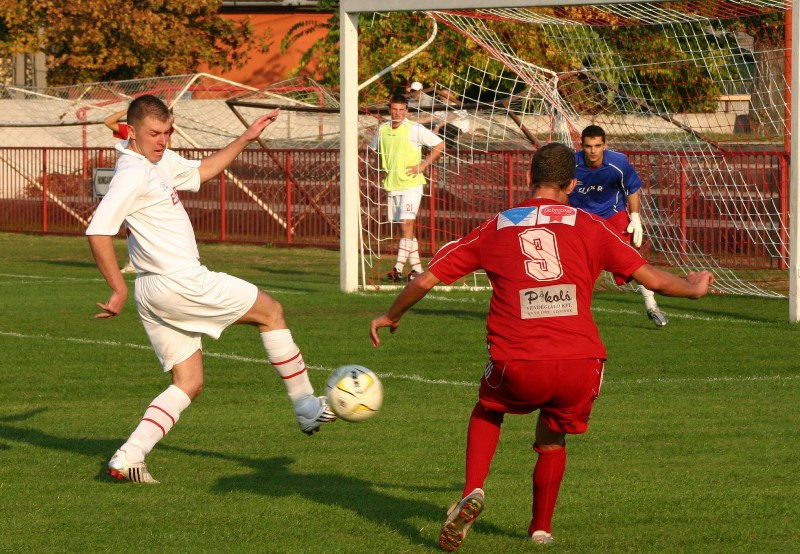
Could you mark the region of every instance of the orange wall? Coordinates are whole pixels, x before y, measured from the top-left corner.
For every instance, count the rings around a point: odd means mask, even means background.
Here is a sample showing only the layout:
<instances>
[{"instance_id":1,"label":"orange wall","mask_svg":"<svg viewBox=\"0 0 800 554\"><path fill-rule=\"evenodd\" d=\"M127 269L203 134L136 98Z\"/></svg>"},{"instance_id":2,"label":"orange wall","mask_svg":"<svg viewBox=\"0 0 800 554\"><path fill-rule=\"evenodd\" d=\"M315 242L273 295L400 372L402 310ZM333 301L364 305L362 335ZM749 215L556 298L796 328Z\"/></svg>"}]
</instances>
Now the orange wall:
<instances>
[{"instance_id":1,"label":"orange wall","mask_svg":"<svg viewBox=\"0 0 800 554\"><path fill-rule=\"evenodd\" d=\"M241 68L223 72L218 68L210 69L203 64L197 71L208 73L257 88L263 88L269 85L287 79L290 71L296 67L302 54L316 41L325 35L324 31L301 37L286 54L280 52L281 41L288 31L296 22L309 20L323 22L330 18L330 14L296 12L292 13L242 14L222 14L227 18L239 21L249 17L256 37L260 37L271 29L272 35L272 42L270 50L264 54L254 48L250 55L250 60Z\"/></svg>"}]
</instances>

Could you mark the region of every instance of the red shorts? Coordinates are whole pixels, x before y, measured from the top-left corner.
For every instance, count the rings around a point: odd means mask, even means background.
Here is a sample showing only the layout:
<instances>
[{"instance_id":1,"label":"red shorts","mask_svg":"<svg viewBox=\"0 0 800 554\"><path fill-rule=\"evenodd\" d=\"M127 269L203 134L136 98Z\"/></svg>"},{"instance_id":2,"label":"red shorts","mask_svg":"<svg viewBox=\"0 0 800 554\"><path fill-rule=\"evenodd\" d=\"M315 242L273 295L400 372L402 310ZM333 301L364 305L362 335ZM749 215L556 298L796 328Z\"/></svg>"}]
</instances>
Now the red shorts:
<instances>
[{"instance_id":1,"label":"red shorts","mask_svg":"<svg viewBox=\"0 0 800 554\"><path fill-rule=\"evenodd\" d=\"M631 243L632 239L632 234L627 232L627 228L630 222L629 214L625 211L621 211L606 219L607 225L628 243Z\"/></svg>"},{"instance_id":2,"label":"red shorts","mask_svg":"<svg viewBox=\"0 0 800 554\"><path fill-rule=\"evenodd\" d=\"M479 388L479 402L486 408L503 413L526 414L539 409L541 419L552 431L573 434L583 434L587 429L593 402L599 394L602 382L604 360L596 359L578 359L574 360L520 361L506 362L492 361L488 364Z\"/></svg>"},{"instance_id":3,"label":"red shorts","mask_svg":"<svg viewBox=\"0 0 800 554\"><path fill-rule=\"evenodd\" d=\"M606 220L607 225L623 239L627 243L632 245L632 239L633 235L626 230L630 222L629 214L625 211L622 211L615 214ZM614 276L615 281L618 286L625 285L626 281L616 276Z\"/></svg>"}]
</instances>

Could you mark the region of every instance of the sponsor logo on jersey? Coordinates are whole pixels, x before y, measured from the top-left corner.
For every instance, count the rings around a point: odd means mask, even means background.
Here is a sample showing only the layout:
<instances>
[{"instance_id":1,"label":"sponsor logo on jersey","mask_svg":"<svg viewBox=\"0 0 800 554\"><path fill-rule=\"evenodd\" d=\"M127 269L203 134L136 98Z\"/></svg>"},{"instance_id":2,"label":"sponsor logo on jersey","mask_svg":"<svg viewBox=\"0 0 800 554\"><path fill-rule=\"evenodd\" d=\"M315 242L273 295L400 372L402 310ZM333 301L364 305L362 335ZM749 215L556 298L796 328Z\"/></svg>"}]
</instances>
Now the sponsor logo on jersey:
<instances>
[{"instance_id":1,"label":"sponsor logo on jersey","mask_svg":"<svg viewBox=\"0 0 800 554\"><path fill-rule=\"evenodd\" d=\"M499 214L497 222L497 230L501 229L505 227L514 226L532 226L536 225L537 207L520 207L507 210Z\"/></svg>"},{"instance_id":2,"label":"sponsor logo on jersey","mask_svg":"<svg viewBox=\"0 0 800 554\"><path fill-rule=\"evenodd\" d=\"M539 211L537 223L541 225L553 223L560 223L572 226L575 225L577 210L573 207L562 205L549 205L545 206L542 206Z\"/></svg>"},{"instance_id":3,"label":"sponsor logo on jersey","mask_svg":"<svg viewBox=\"0 0 800 554\"><path fill-rule=\"evenodd\" d=\"M171 195L171 199L174 206L180 202L177 190L173 187Z\"/></svg>"},{"instance_id":4,"label":"sponsor logo on jersey","mask_svg":"<svg viewBox=\"0 0 800 554\"><path fill-rule=\"evenodd\" d=\"M578 314L576 284L559 284L550 286L525 289L519 291L521 314L521 319L533 319L551 317L573 316Z\"/></svg>"}]
</instances>

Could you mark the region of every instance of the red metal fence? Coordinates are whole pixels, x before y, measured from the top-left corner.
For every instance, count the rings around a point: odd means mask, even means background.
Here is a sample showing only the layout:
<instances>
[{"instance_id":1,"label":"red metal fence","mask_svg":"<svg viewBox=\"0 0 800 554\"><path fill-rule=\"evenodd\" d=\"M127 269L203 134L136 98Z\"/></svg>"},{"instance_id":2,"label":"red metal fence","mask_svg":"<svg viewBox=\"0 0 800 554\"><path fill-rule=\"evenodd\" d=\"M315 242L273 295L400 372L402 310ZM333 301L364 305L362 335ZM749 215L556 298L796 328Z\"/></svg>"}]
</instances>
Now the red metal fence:
<instances>
[{"instance_id":1,"label":"red metal fence","mask_svg":"<svg viewBox=\"0 0 800 554\"><path fill-rule=\"evenodd\" d=\"M715 154L632 151L626 152L644 182L646 205L653 213L645 215L650 232L676 237L675 244L693 243L727 267L754 268L784 268L788 221L788 152L746 151ZM205 184L197 194L184 193L181 199L191 218L199 240L338 247L339 238L339 150L245 150L225 173ZM91 177L94 167L112 167L117 155L112 148L56 148L0 147L0 231L81 235L98 202L92 195ZM429 202L423 202L418 218L420 245L429 254L443 244L466 233L477 224L526 197L525 175L530 158L529 151L473 152L451 157L433 169ZM183 150L182 155L193 159L212 153L206 150ZM664 252L650 251L650 259L663 261ZM368 195L376 192L362 181L361 186Z\"/></svg>"}]
</instances>

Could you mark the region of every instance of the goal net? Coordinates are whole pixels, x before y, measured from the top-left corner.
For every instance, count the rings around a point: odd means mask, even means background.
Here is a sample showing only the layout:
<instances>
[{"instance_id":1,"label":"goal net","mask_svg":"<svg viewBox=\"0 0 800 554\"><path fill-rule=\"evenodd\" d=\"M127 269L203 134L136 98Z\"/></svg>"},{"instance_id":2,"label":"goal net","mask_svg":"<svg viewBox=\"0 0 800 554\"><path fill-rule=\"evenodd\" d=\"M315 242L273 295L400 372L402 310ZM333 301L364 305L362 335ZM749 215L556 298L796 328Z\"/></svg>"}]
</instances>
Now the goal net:
<instances>
[{"instance_id":1,"label":"goal net","mask_svg":"<svg viewBox=\"0 0 800 554\"><path fill-rule=\"evenodd\" d=\"M379 108L392 91L416 81L423 82L425 97L410 106L410 117L442 133L446 140L445 154L432 168L417 222L420 247L427 254L526 197L525 175L531 149L554 140L579 148L581 130L592 123L604 127L609 147L625 153L644 183L641 196L645 235L643 253L650 261L688 271L711 268L717 277L714 287L718 292L768 296L785 295L788 289L788 153L786 149L788 76L784 21L788 4L782 0L744 1L703 0L691 2L619 3L564 7L457 10L416 13L362 14L359 22L360 80L428 40L437 28L435 39L408 62L361 91L361 102L373 105L373 121L360 130L364 142L385 114ZM387 221L378 155L366 149L362 157L360 170L367 187L362 199L364 266L362 287L378 286L395 261L397 230ZM385 61L363 54L383 47Z\"/></svg>"}]
</instances>

